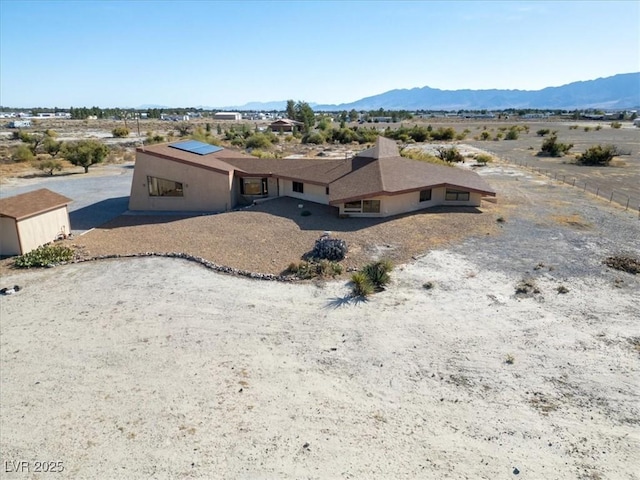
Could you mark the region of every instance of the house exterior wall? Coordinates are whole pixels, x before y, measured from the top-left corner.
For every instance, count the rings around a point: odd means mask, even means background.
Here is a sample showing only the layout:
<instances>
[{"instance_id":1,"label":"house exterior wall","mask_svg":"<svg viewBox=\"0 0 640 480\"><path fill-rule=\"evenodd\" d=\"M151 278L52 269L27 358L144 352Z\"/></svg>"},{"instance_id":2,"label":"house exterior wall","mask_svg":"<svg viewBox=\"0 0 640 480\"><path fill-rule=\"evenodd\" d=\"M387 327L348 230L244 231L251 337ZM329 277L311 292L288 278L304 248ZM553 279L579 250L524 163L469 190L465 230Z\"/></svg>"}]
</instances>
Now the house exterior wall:
<instances>
[{"instance_id":1,"label":"house exterior wall","mask_svg":"<svg viewBox=\"0 0 640 480\"><path fill-rule=\"evenodd\" d=\"M446 188L444 187L432 188L431 201L420 202L420 192L416 191L398 195L371 197L370 200L380 200L380 213L345 213L344 208L344 204L338 204L339 214L354 217L385 217L419 210L435 206L480 206L481 202L481 194L470 191L469 201L445 201ZM465 189L456 189L462 191Z\"/></svg>"},{"instance_id":2,"label":"house exterior wall","mask_svg":"<svg viewBox=\"0 0 640 480\"><path fill-rule=\"evenodd\" d=\"M284 179L279 179L279 188L280 196L287 196L298 199L310 201L322 204L328 205L329 201L329 197L326 193L326 187L324 186L301 182L303 185L303 193L293 192L293 181Z\"/></svg>"},{"instance_id":3,"label":"house exterior wall","mask_svg":"<svg viewBox=\"0 0 640 480\"><path fill-rule=\"evenodd\" d=\"M20 255L21 253L16 223L13 218L5 217L0 217L0 255L4 256L15 255Z\"/></svg>"},{"instance_id":4,"label":"house exterior wall","mask_svg":"<svg viewBox=\"0 0 640 480\"><path fill-rule=\"evenodd\" d=\"M233 188L232 174L212 171L190 165L184 164L138 152L133 176L129 206L130 210L188 211L197 211L208 212L230 210L235 204L235 197L230 196ZM150 196L146 176L150 176L182 183L183 187L183 196Z\"/></svg>"},{"instance_id":5,"label":"house exterior wall","mask_svg":"<svg viewBox=\"0 0 640 480\"><path fill-rule=\"evenodd\" d=\"M23 254L35 249L40 246L53 241L61 234L70 234L70 225L67 207L63 206L54 210L21 220L17 222L17 233L19 237L21 245L21 253Z\"/></svg>"}]
</instances>

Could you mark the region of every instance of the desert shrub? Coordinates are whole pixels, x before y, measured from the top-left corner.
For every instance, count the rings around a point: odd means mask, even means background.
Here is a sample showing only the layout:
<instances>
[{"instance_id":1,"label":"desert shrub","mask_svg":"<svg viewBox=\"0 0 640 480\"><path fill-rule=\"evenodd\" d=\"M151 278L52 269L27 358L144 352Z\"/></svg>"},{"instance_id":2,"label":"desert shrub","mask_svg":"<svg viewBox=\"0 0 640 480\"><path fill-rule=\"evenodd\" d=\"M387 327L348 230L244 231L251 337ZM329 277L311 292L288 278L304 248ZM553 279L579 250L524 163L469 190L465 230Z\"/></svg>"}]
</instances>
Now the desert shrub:
<instances>
[{"instance_id":1,"label":"desert shrub","mask_svg":"<svg viewBox=\"0 0 640 480\"><path fill-rule=\"evenodd\" d=\"M619 122L613 122L610 124L611 128L618 129L622 127L622 124Z\"/></svg>"},{"instance_id":2,"label":"desert shrub","mask_svg":"<svg viewBox=\"0 0 640 480\"><path fill-rule=\"evenodd\" d=\"M382 289L390 280L389 272L393 269L392 263L388 260L375 261L364 266L361 271L368 279L371 284L377 289Z\"/></svg>"},{"instance_id":3,"label":"desert shrub","mask_svg":"<svg viewBox=\"0 0 640 480\"><path fill-rule=\"evenodd\" d=\"M129 129L123 126L118 126L113 129L112 132L113 137L117 138L121 138L128 137L130 133Z\"/></svg>"},{"instance_id":4,"label":"desert shrub","mask_svg":"<svg viewBox=\"0 0 640 480\"><path fill-rule=\"evenodd\" d=\"M401 157L409 158L415 160L441 165L451 166L451 164L446 162L435 156L418 149L414 148L404 148L400 153Z\"/></svg>"},{"instance_id":5,"label":"desert shrub","mask_svg":"<svg viewBox=\"0 0 640 480\"><path fill-rule=\"evenodd\" d=\"M544 136L550 133L550 129L546 128L542 129L540 129L536 131L536 134L539 136Z\"/></svg>"},{"instance_id":6,"label":"desert shrub","mask_svg":"<svg viewBox=\"0 0 640 480\"><path fill-rule=\"evenodd\" d=\"M258 158L270 158L274 159L279 157L278 156L275 152L267 151L260 149L254 149L251 151L251 155Z\"/></svg>"},{"instance_id":7,"label":"desert shrub","mask_svg":"<svg viewBox=\"0 0 640 480\"><path fill-rule=\"evenodd\" d=\"M517 128L513 127L506 133L505 138L505 140L517 140L519 136L519 131Z\"/></svg>"},{"instance_id":8,"label":"desert shrub","mask_svg":"<svg viewBox=\"0 0 640 480\"><path fill-rule=\"evenodd\" d=\"M574 130L578 129L578 125L571 125L570 127L569 125L569 130Z\"/></svg>"},{"instance_id":9,"label":"desert shrub","mask_svg":"<svg viewBox=\"0 0 640 480\"><path fill-rule=\"evenodd\" d=\"M30 148L26 145L22 144L17 147L12 153L11 158L14 162L23 162L32 161L35 157L33 153Z\"/></svg>"},{"instance_id":10,"label":"desert shrub","mask_svg":"<svg viewBox=\"0 0 640 480\"><path fill-rule=\"evenodd\" d=\"M15 268L49 267L72 260L73 256L73 252L70 248L60 245L52 245L51 244L41 246L30 252L17 257L14 263Z\"/></svg>"},{"instance_id":11,"label":"desert shrub","mask_svg":"<svg viewBox=\"0 0 640 480\"><path fill-rule=\"evenodd\" d=\"M437 149L437 156L442 160L449 163L453 163L464 162L464 157L460 153L456 147L451 147L447 148L441 147Z\"/></svg>"},{"instance_id":12,"label":"desert shrub","mask_svg":"<svg viewBox=\"0 0 640 480\"><path fill-rule=\"evenodd\" d=\"M61 162L59 160L51 159L47 159L43 160L32 162L32 166L52 176L54 173L54 171L61 171L63 167Z\"/></svg>"},{"instance_id":13,"label":"desert shrub","mask_svg":"<svg viewBox=\"0 0 640 480\"><path fill-rule=\"evenodd\" d=\"M602 126L601 125L597 125L595 128L596 131L600 131L602 128Z\"/></svg>"},{"instance_id":14,"label":"desert shrub","mask_svg":"<svg viewBox=\"0 0 640 480\"><path fill-rule=\"evenodd\" d=\"M564 144L557 141L557 137L554 133L544 141L538 154L540 156L544 156L559 157L563 155L569 151L573 146L573 144Z\"/></svg>"},{"instance_id":15,"label":"desert shrub","mask_svg":"<svg viewBox=\"0 0 640 480\"><path fill-rule=\"evenodd\" d=\"M606 258L603 263L607 266L614 269L626 272L632 274L640 274L640 260L636 258L626 255L618 255L612 256Z\"/></svg>"},{"instance_id":16,"label":"desert shrub","mask_svg":"<svg viewBox=\"0 0 640 480\"><path fill-rule=\"evenodd\" d=\"M322 144L325 142L325 138L323 134L319 132L312 132L305 134L302 138L302 143L307 144Z\"/></svg>"},{"instance_id":17,"label":"desert shrub","mask_svg":"<svg viewBox=\"0 0 640 480\"><path fill-rule=\"evenodd\" d=\"M311 257L318 259L325 259L335 261L339 261L343 260L348 252L348 248L346 242L343 240L327 236L323 236L317 240L311 253Z\"/></svg>"},{"instance_id":18,"label":"desert shrub","mask_svg":"<svg viewBox=\"0 0 640 480\"><path fill-rule=\"evenodd\" d=\"M591 131L591 127L587 126L585 126L584 129L585 132L587 132Z\"/></svg>"},{"instance_id":19,"label":"desert shrub","mask_svg":"<svg viewBox=\"0 0 640 480\"><path fill-rule=\"evenodd\" d=\"M441 141L453 140L456 136L456 132L454 128L450 127L445 128L441 127L436 130L432 130L430 134L432 140Z\"/></svg>"},{"instance_id":20,"label":"desert shrub","mask_svg":"<svg viewBox=\"0 0 640 480\"><path fill-rule=\"evenodd\" d=\"M272 146L272 142L268 136L262 133L255 133L247 138L245 142L246 148L255 148L264 149L268 148Z\"/></svg>"},{"instance_id":21,"label":"desert shrub","mask_svg":"<svg viewBox=\"0 0 640 480\"><path fill-rule=\"evenodd\" d=\"M597 145L587 149L585 152L577 157L576 162L582 165L595 165L597 166L608 165L615 156L619 154L617 147L613 145Z\"/></svg>"},{"instance_id":22,"label":"desert shrub","mask_svg":"<svg viewBox=\"0 0 640 480\"><path fill-rule=\"evenodd\" d=\"M144 143L149 145L152 144L161 143L165 142L165 137L159 134L158 134L151 132L147 132L147 137Z\"/></svg>"},{"instance_id":23,"label":"desert shrub","mask_svg":"<svg viewBox=\"0 0 640 480\"><path fill-rule=\"evenodd\" d=\"M485 141L490 139L491 138L491 134L489 131L485 130L480 134L480 140L481 140Z\"/></svg>"},{"instance_id":24,"label":"desert shrub","mask_svg":"<svg viewBox=\"0 0 640 480\"><path fill-rule=\"evenodd\" d=\"M487 154L476 154L475 159L478 164L485 165L492 162L493 160L492 156Z\"/></svg>"},{"instance_id":25,"label":"desert shrub","mask_svg":"<svg viewBox=\"0 0 640 480\"><path fill-rule=\"evenodd\" d=\"M366 298L374 292L374 287L371 283L367 276L362 272L357 272L352 274L351 278L352 292L352 296Z\"/></svg>"},{"instance_id":26,"label":"desert shrub","mask_svg":"<svg viewBox=\"0 0 640 480\"><path fill-rule=\"evenodd\" d=\"M292 262L287 269L286 272L302 279L309 279L319 277L334 277L343 273L343 268L341 265L335 262L327 260L321 260L319 261L304 261L297 263Z\"/></svg>"}]
</instances>

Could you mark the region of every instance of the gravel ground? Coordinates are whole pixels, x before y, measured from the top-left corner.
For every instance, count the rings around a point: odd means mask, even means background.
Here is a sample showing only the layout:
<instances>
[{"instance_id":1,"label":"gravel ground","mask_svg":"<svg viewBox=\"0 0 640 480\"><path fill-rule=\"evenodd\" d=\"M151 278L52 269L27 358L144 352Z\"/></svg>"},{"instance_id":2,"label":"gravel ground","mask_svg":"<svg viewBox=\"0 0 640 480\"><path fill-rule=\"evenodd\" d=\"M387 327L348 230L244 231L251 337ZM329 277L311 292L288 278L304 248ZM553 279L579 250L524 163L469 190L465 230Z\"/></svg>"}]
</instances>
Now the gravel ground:
<instances>
[{"instance_id":1,"label":"gravel ground","mask_svg":"<svg viewBox=\"0 0 640 480\"><path fill-rule=\"evenodd\" d=\"M343 263L346 269L359 267L370 260L385 257L397 263L404 263L434 247L452 243L472 235L490 235L499 232L496 220L501 208L488 202L481 209L467 208L450 211L434 209L418 214L401 216L390 219L339 219L334 208L308 202L304 203L304 209L311 212L310 216L301 217L300 200L288 198L279 198L241 211L193 217L124 215L72 241L85 256L150 252L182 252L201 257L218 264L254 272L279 274L292 262L299 262L304 254L312 249L315 241L326 231L346 241L349 247L348 258Z\"/></svg>"}]
</instances>

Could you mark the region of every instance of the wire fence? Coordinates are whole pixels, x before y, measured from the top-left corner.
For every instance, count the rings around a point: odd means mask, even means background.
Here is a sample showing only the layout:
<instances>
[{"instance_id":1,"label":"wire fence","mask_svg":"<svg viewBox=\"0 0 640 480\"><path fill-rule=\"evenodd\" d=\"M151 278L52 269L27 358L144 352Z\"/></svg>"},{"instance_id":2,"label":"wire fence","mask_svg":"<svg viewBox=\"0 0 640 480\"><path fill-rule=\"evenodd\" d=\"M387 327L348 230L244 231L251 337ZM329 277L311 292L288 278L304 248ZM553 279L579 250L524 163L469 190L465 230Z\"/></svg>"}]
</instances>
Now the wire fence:
<instances>
[{"instance_id":1,"label":"wire fence","mask_svg":"<svg viewBox=\"0 0 640 480\"><path fill-rule=\"evenodd\" d=\"M536 173L547 176L548 178L579 189L586 193L590 193L613 204L614 203L624 208L625 211L638 209L638 217L640 220L640 197L634 197L621 192L604 187L590 180L588 181L571 175L560 172L554 172L543 168L530 165L528 163L515 160L509 161Z\"/></svg>"}]
</instances>

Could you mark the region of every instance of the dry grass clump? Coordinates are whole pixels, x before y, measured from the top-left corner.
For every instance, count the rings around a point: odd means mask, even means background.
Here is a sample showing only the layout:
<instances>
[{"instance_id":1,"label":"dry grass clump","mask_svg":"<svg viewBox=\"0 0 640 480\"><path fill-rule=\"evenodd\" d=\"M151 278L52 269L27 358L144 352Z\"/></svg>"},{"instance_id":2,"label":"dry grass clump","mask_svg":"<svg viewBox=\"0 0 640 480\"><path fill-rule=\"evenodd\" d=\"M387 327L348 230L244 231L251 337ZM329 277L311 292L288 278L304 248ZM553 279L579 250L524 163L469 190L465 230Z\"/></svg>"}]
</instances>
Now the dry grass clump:
<instances>
[{"instance_id":1,"label":"dry grass clump","mask_svg":"<svg viewBox=\"0 0 640 480\"><path fill-rule=\"evenodd\" d=\"M630 256L620 255L607 257L603 262L604 264L611 268L629 273L634 275L640 273L640 260Z\"/></svg>"}]
</instances>

